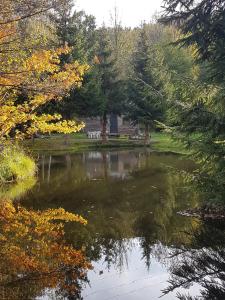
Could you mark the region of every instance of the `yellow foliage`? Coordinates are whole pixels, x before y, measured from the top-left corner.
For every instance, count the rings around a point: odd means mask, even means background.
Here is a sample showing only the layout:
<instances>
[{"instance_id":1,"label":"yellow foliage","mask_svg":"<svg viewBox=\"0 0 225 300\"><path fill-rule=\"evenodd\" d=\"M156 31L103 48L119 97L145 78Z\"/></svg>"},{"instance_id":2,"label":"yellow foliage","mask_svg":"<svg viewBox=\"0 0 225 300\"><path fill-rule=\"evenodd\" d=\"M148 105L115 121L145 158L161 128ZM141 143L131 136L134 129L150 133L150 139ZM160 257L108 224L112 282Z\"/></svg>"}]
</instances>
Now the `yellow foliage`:
<instances>
[{"instance_id":1,"label":"yellow foliage","mask_svg":"<svg viewBox=\"0 0 225 300\"><path fill-rule=\"evenodd\" d=\"M55 5L60 5L65 0L44 0L38 1L22 0L0 0L0 143L12 136L21 139L39 132L47 133L54 131L65 133L75 132L81 129L85 124L78 124L74 121L66 121L58 114L49 115L40 113L41 107L50 101L61 101L66 94L73 88L78 88L82 85L83 76L88 69L88 65L81 65L77 61L67 64L62 63L61 57L67 55L72 49L66 46L55 49L49 46L45 37L43 44L37 30L32 38L32 34L27 34L27 27L39 14L40 18L36 24L43 24L40 14L50 9ZM0 290L0 299L22 299L25 293L19 294L20 286L26 291L32 289L32 293L40 292L46 288L52 288L63 291L73 295L77 293L80 281L85 280L87 270L91 268L90 263L86 260L83 250L76 250L72 245L68 245L65 240L64 222L77 222L82 226L86 224L86 220L77 215L67 212L63 209L49 209L44 212L29 210L19 206L15 206L9 201L1 201L0 206ZM35 298L28 293L27 299Z\"/></svg>"},{"instance_id":2,"label":"yellow foliage","mask_svg":"<svg viewBox=\"0 0 225 300\"><path fill-rule=\"evenodd\" d=\"M40 115L40 107L50 101L55 100L59 101L73 88L79 88L82 83L83 76L88 69L88 65L81 65L76 61L69 64L62 64L61 60L61 56L69 53L72 49L66 46L55 49L43 49L39 47L28 48L28 42L21 32L20 26L20 22L7 21L7 25L0 22L0 115L0 139L7 138L13 134L16 138L23 138L27 135L32 135L38 131L47 132L58 131L64 133L76 132L82 128L85 124L78 124L73 121L67 122L61 120L61 116L52 116ZM5 1L10 3L7 15L7 20L14 19L13 2ZM29 39L29 44L33 45Z\"/></svg>"},{"instance_id":3,"label":"yellow foliage","mask_svg":"<svg viewBox=\"0 0 225 300\"><path fill-rule=\"evenodd\" d=\"M64 238L64 226L63 222L78 222L85 226L87 222L82 217L67 212L63 209L49 209L43 212L37 211L29 211L22 207L16 207L10 202L4 202L0 204L0 253L1 257L0 264L0 273L5 275L0 277L0 282L1 286L5 287L11 284L16 285L20 282L23 284L28 280L30 285L35 280L35 285L39 285L40 289L49 288L57 288L63 290L67 290L66 280L67 273L70 272L70 277L75 283L85 278L86 271L92 267L86 260L84 254L81 250L75 250L72 246L66 245ZM70 292L76 293L77 284L72 284L69 286Z\"/></svg>"}]
</instances>

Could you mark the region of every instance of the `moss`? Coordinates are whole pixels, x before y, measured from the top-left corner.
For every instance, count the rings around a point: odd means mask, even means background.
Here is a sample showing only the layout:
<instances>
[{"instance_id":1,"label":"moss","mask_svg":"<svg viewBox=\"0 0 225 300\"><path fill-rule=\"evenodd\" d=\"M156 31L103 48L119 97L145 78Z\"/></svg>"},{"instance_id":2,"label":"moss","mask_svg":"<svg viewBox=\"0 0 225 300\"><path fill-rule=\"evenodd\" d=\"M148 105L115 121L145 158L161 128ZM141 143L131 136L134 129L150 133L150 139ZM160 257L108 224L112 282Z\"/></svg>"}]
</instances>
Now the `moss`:
<instances>
[{"instance_id":1,"label":"moss","mask_svg":"<svg viewBox=\"0 0 225 300\"><path fill-rule=\"evenodd\" d=\"M22 180L26 180L27 178L34 177L34 176L36 172L36 165L34 160L30 157L21 149L15 146L10 145L4 148L0 155L0 183L13 182L17 182Z\"/></svg>"}]
</instances>

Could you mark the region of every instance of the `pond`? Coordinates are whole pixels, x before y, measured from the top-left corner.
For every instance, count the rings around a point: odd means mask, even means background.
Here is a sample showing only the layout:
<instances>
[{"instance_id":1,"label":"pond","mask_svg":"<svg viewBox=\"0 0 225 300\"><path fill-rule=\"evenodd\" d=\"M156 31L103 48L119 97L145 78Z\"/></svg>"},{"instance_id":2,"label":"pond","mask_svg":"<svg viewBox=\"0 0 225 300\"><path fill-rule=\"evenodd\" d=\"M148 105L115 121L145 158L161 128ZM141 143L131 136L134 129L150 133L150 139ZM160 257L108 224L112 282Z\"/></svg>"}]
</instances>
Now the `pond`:
<instances>
[{"instance_id":1,"label":"pond","mask_svg":"<svg viewBox=\"0 0 225 300\"><path fill-rule=\"evenodd\" d=\"M39 178L36 184L30 192L19 201L24 207L42 210L61 207L69 211L80 215L87 219L88 225L82 228L76 224L70 223L66 225L66 239L78 248L85 247L87 257L92 263L93 269L88 274L88 282L84 283L81 288L82 299L92 300L127 299L157 299L163 295L163 289L168 291L161 299L170 300L178 298L182 299L183 294L194 296L209 292L221 292L224 288L224 277L218 277L224 274L225 257L223 252L224 223L212 221L203 221L193 218L180 216L177 212L196 206L199 200L199 194L187 184L185 174L193 172L195 166L193 162L178 155L154 153L142 150L98 151L93 151L74 154L56 155L40 155L39 164ZM65 298L55 295L55 290L47 289L39 293L36 299L76 299L69 296ZM202 298L205 299L223 299L224 293L220 298ZM214 274L209 268L214 268Z\"/></svg>"}]
</instances>

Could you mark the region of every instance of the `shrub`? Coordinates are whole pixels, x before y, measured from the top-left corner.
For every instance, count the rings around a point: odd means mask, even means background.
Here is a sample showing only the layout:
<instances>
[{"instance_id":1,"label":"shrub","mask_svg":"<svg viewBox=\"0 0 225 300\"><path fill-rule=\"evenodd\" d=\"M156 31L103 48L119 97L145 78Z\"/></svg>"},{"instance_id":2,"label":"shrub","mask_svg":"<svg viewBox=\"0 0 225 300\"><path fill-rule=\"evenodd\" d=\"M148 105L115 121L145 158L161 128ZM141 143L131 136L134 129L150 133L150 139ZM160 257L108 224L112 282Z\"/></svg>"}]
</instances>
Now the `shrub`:
<instances>
[{"instance_id":1,"label":"shrub","mask_svg":"<svg viewBox=\"0 0 225 300\"><path fill-rule=\"evenodd\" d=\"M26 154L23 150L18 147L14 146L11 145L4 148L4 149L0 154L0 183L19 181L35 176L36 168L36 166L34 160Z\"/></svg>"}]
</instances>

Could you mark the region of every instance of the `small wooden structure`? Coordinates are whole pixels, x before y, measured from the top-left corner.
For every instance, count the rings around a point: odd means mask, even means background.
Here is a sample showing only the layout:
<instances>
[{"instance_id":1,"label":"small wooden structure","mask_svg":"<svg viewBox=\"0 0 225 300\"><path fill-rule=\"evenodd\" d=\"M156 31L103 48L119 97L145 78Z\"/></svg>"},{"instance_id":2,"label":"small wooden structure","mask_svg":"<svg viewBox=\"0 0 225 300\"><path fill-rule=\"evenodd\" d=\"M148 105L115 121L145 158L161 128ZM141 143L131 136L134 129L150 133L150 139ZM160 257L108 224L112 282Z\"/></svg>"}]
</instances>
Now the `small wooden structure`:
<instances>
[{"instance_id":1,"label":"small wooden structure","mask_svg":"<svg viewBox=\"0 0 225 300\"><path fill-rule=\"evenodd\" d=\"M134 136L138 135L139 131L139 126L135 125L130 121L125 119L123 116L119 116L115 114L112 114L107 117L107 128L108 136L119 136L123 135L128 136ZM99 137L99 132L101 133L102 129L101 122L101 118L99 117L95 117L93 118L83 118L82 121L84 121L85 125L86 125L84 130L87 134L89 138L93 138L94 134L98 139ZM98 132L98 137L97 137L97 134Z\"/></svg>"}]
</instances>

